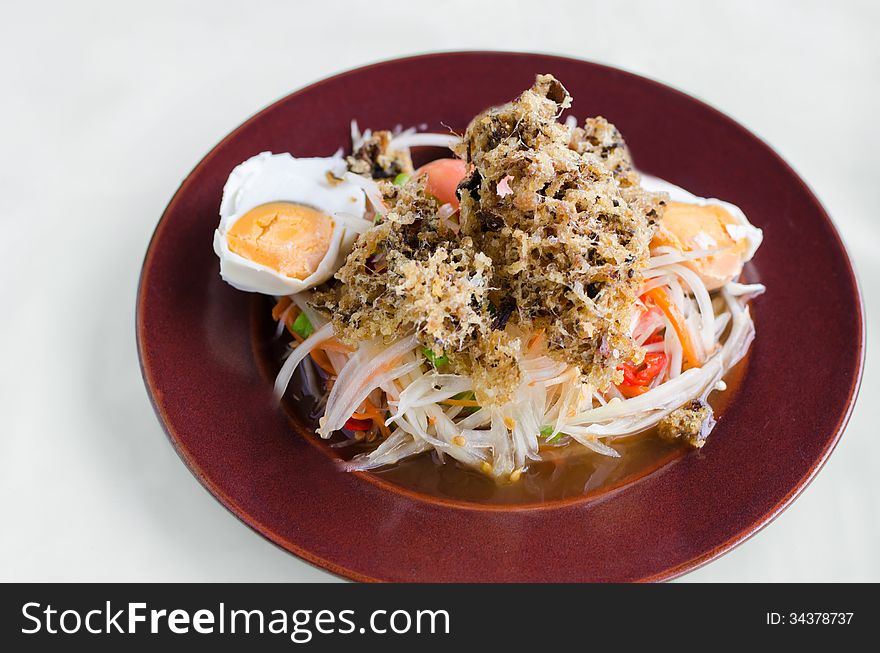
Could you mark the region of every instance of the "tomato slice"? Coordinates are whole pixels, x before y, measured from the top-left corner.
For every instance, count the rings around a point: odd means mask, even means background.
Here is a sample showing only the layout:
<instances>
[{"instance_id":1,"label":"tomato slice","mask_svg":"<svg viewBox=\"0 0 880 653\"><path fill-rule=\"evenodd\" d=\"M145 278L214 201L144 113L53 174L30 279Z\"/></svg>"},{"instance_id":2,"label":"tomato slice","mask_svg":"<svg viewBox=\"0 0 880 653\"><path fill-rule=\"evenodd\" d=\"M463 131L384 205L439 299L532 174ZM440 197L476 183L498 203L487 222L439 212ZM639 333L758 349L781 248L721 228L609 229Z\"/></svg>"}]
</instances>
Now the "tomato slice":
<instances>
[{"instance_id":1,"label":"tomato slice","mask_svg":"<svg viewBox=\"0 0 880 653\"><path fill-rule=\"evenodd\" d=\"M467 164L459 159L444 158L433 161L423 166L416 171L416 175L426 175L426 191L442 203L449 203L455 208L459 208L459 202L456 191L458 185L467 173Z\"/></svg>"},{"instance_id":2,"label":"tomato slice","mask_svg":"<svg viewBox=\"0 0 880 653\"><path fill-rule=\"evenodd\" d=\"M355 431L367 431L373 424L372 420L360 420L353 417L347 420L343 428L350 430Z\"/></svg>"},{"instance_id":3,"label":"tomato slice","mask_svg":"<svg viewBox=\"0 0 880 653\"><path fill-rule=\"evenodd\" d=\"M664 369L667 359L666 354L662 352L647 352L641 365L635 365L631 363L625 363L617 367L624 372L624 381L616 387L627 397L635 396L642 394L648 390L648 386Z\"/></svg>"}]
</instances>

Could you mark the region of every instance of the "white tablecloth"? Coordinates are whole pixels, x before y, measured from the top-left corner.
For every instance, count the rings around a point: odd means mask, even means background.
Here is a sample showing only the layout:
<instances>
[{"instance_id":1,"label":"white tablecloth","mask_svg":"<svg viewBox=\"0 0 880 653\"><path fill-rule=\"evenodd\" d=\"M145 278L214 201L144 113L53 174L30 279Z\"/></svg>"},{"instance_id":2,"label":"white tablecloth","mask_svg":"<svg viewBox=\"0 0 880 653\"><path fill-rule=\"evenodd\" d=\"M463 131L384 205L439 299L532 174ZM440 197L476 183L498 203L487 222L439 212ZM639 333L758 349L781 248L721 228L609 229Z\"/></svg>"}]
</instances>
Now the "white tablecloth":
<instances>
[{"instance_id":1,"label":"white tablecloth","mask_svg":"<svg viewBox=\"0 0 880 653\"><path fill-rule=\"evenodd\" d=\"M230 129L279 96L332 73L381 59L438 49L523 49L565 54L615 65L668 83L715 105L765 138L800 172L832 213L857 264L866 297L869 331L879 322L880 254L878 232L880 5L868 2L559 2L550 10L556 18L536 20L529 13L554 3L520 2L173 2L154 0L149 3L14 3L6 8L0 26L3 98L0 104L0 442L0 580L325 580L333 578L273 546L240 523L205 492L172 451L150 407L139 373L134 340L134 295L143 254L158 217L186 172ZM861 397L846 434L826 467L797 502L765 530L723 558L686 577L690 581L880 580L880 456L877 349L870 350ZM802 339L805 356L816 333L802 333L792 324L792 338Z\"/></svg>"}]
</instances>

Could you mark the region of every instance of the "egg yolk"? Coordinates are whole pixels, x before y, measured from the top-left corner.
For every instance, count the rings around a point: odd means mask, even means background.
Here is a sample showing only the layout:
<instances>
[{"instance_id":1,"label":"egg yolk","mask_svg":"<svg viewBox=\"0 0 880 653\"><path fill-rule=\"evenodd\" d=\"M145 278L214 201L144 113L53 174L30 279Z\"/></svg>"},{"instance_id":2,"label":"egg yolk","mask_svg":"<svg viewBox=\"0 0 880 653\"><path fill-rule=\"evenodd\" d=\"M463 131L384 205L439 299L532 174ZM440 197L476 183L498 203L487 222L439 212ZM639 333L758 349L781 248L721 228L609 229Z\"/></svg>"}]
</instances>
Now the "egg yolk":
<instances>
[{"instance_id":1,"label":"egg yolk","mask_svg":"<svg viewBox=\"0 0 880 653\"><path fill-rule=\"evenodd\" d=\"M247 259L272 269L285 276L297 279L305 279L315 272L328 251L334 226L333 220L322 212L300 204L285 202L274 202L255 207L239 218L227 233L227 242L231 251Z\"/></svg>"},{"instance_id":2,"label":"egg yolk","mask_svg":"<svg viewBox=\"0 0 880 653\"><path fill-rule=\"evenodd\" d=\"M668 202L658 229L651 242L651 246L671 246L683 252L698 250L723 250L716 254L683 263L701 277L710 291L719 288L734 278L741 270L749 244L747 238L734 238L741 227L734 217L720 205L700 205L677 202Z\"/></svg>"}]
</instances>

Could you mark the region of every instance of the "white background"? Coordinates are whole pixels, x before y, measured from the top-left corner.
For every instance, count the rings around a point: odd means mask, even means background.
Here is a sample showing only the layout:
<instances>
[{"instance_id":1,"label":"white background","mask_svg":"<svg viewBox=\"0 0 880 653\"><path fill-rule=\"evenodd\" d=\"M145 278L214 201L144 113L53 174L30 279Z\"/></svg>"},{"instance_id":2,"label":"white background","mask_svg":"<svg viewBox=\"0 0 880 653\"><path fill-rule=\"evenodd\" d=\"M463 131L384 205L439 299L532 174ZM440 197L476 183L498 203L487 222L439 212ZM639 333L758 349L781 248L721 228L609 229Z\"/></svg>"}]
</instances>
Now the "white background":
<instances>
[{"instance_id":1,"label":"white background","mask_svg":"<svg viewBox=\"0 0 880 653\"><path fill-rule=\"evenodd\" d=\"M140 378L134 342L134 298L141 261L157 220L182 178L220 138L254 112L289 92L329 74L381 59L439 49L497 49L547 51L604 62L658 79L708 101L758 133L796 167L832 213L855 259L865 294L870 341L880 305L880 249L878 243L880 16L877 2L778 2L476 2L159 2L9 3L0 22L0 428L0 580L327 580L333 578L269 544L237 521L204 491L172 451L151 409ZM876 350L870 350L860 401L841 443L823 471L796 503L760 534L721 559L685 577L691 581L880 580L880 440L878 436L880 373ZM802 340L805 357L818 333L802 333L792 324L792 337ZM779 378L797 393L798 379Z\"/></svg>"}]
</instances>

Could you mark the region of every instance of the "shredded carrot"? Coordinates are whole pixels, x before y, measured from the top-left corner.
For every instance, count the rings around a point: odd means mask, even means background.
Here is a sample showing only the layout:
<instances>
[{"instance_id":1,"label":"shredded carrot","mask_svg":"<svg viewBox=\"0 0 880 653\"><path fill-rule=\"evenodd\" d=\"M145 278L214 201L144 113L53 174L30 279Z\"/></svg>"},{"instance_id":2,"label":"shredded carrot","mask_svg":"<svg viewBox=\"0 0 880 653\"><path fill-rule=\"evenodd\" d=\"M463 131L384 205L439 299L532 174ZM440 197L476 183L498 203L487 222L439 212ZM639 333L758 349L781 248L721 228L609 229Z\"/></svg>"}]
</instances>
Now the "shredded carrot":
<instances>
[{"instance_id":1,"label":"shredded carrot","mask_svg":"<svg viewBox=\"0 0 880 653\"><path fill-rule=\"evenodd\" d=\"M541 328L533 334L529 341L527 345L527 350L531 350L543 337L546 329L545 328Z\"/></svg>"},{"instance_id":2,"label":"shredded carrot","mask_svg":"<svg viewBox=\"0 0 880 653\"><path fill-rule=\"evenodd\" d=\"M359 412L353 412L352 417L359 420L373 420L378 417L381 418L381 414L378 408L376 408L368 399L364 404L363 409Z\"/></svg>"},{"instance_id":3,"label":"shredded carrot","mask_svg":"<svg viewBox=\"0 0 880 653\"><path fill-rule=\"evenodd\" d=\"M650 297L670 321L682 346L685 362L688 367L700 367L701 362L691 339L690 333L683 316L666 291L663 287L655 287L645 293L646 296Z\"/></svg>"},{"instance_id":4,"label":"shredded carrot","mask_svg":"<svg viewBox=\"0 0 880 653\"><path fill-rule=\"evenodd\" d=\"M285 311L291 306L292 300L286 296L282 296L275 305L272 310L272 319L276 321L276 322L280 320Z\"/></svg>"},{"instance_id":5,"label":"shredded carrot","mask_svg":"<svg viewBox=\"0 0 880 653\"><path fill-rule=\"evenodd\" d=\"M310 355L316 364L323 370L329 374L335 376L336 372L328 359L326 352L315 347L310 353Z\"/></svg>"},{"instance_id":6,"label":"shredded carrot","mask_svg":"<svg viewBox=\"0 0 880 653\"><path fill-rule=\"evenodd\" d=\"M385 438L390 435L390 430L385 424L384 416L381 410L377 407L367 398L364 403L362 412L357 412L353 413L352 417L361 420L372 420L375 425Z\"/></svg>"},{"instance_id":7,"label":"shredded carrot","mask_svg":"<svg viewBox=\"0 0 880 653\"><path fill-rule=\"evenodd\" d=\"M447 399L437 403L454 406L473 407L477 408L482 407L480 403L474 400L458 399Z\"/></svg>"},{"instance_id":8,"label":"shredded carrot","mask_svg":"<svg viewBox=\"0 0 880 653\"><path fill-rule=\"evenodd\" d=\"M351 353L356 350L340 342L335 336L321 342L320 347L325 350L336 351L342 353Z\"/></svg>"},{"instance_id":9,"label":"shredded carrot","mask_svg":"<svg viewBox=\"0 0 880 653\"><path fill-rule=\"evenodd\" d=\"M371 380L380 374L387 371L391 370L394 366L400 360L401 356L395 358L376 369L373 373L368 376L367 380Z\"/></svg>"}]
</instances>

